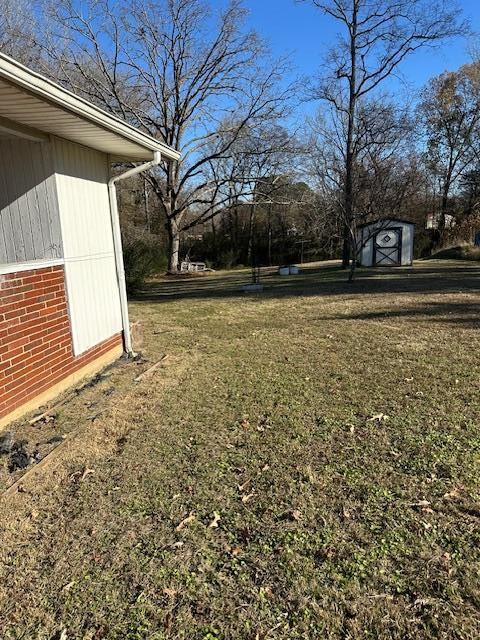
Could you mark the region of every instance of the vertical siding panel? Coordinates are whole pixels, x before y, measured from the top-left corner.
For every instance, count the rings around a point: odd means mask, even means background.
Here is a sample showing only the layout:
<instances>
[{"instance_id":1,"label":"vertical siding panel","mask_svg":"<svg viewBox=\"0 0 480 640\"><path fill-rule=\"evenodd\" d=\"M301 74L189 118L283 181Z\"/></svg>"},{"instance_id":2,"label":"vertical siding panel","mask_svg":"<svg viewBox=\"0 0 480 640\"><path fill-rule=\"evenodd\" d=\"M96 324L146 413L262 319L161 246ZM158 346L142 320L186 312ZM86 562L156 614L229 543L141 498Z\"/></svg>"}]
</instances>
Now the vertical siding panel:
<instances>
[{"instance_id":1,"label":"vertical siding panel","mask_svg":"<svg viewBox=\"0 0 480 640\"><path fill-rule=\"evenodd\" d=\"M20 223L20 213L16 196L17 192L17 182L14 171L12 176L12 151L8 140L2 144L2 149L0 155L1 165L0 170L4 176L5 180L4 184L5 188L5 208L7 208L10 216L12 233L12 259L8 262L21 262L26 260L26 256L22 231Z\"/></svg>"},{"instance_id":2,"label":"vertical siding panel","mask_svg":"<svg viewBox=\"0 0 480 640\"><path fill-rule=\"evenodd\" d=\"M26 159L25 148L22 141L14 141L10 140L10 159L11 163L10 172L10 176L11 183L15 188L14 195L16 199L16 205L15 212L17 216L17 224L22 233L24 252L24 261L35 260L31 222L31 213L29 207L29 202L27 196L27 191L29 187L25 169Z\"/></svg>"},{"instance_id":3,"label":"vertical siding panel","mask_svg":"<svg viewBox=\"0 0 480 640\"><path fill-rule=\"evenodd\" d=\"M40 146L46 180L42 183L42 187L45 191L45 200L47 207L46 225L49 232L50 250L52 257L61 257L63 254L63 246L60 221L58 199L56 188L56 183L53 164L52 149L52 144Z\"/></svg>"},{"instance_id":4,"label":"vertical siding panel","mask_svg":"<svg viewBox=\"0 0 480 640\"><path fill-rule=\"evenodd\" d=\"M7 263L7 252L5 236L4 225L3 219L4 215L0 209L0 264Z\"/></svg>"},{"instance_id":5,"label":"vertical siding panel","mask_svg":"<svg viewBox=\"0 0 480 640\"><path fill-rule=\"evenodd\" d=\"M49 144L30 142L18 139L0 141L0 188L1 192L0 207L0 232L2 236L0 243L0 263L14 264L20 262L62 257L58 209L52 187L54 187L52 167L47 168L44 161L44 150L48 150ZM55 246L52 246L51 229L55 229ZM46 185L50 180L50 196Z\"/></svg>"},{"instance_id":6,"label":"vertical siding panel","mask_svg":"<svg viewBox=\"0 0 480 640\"><path fill-rule=\"evenodd\" d=\"M53 258L60 257L60 244L57 239L56 246L53 238L53 228L59 228L58 209L55 205L55 198L51 198L47 185L52 182L52 167L49 168L45 162L45 155L50 145L44 145L38 144L32 151L32 168L37 178L36 182L35 195L37 203L39 207L39 225L44 247L43 254L45 258ZM45 211L43 214L41 204L44 203Z\"/></svg>"},{"instance_id":7,"label":"vertical siding panel","mask_svg":"<svg viewBox=\"0 0 480 640\"><path fill-rule=\"evenodd\" d=\"M31 232L32 236L33 259L40 259L46 257L45 240L42 229L40 208L38 198L37 186L44 178L42 165L38 163L38 145L32 145L31 150L24 162L26 181L26 188L25 192L28 205Z\"/></svg>"},{"instance_id":8,"label":"vertical siding panel","mask_svg":"<svg viewBox=\"0 0 480 640\"><path fill-rule=\"evenodd\" d=\"M0 257L0 263L10 263L15 261L15 255L13 231L13 227L11 217L7 187L7 181L5 172L3 166L3 154L0 148L0 225L1 223L0 231L3 241L3 245L0 245L0 252L3 248L4 253Z\"/></svg>"},{"instance_id":9,"label":"vertical siding panel","mask_svg":"<svg viewBox=\"0 0 480 640\"><path fill-rule=\"evenodd\" d=\"M103 154L63 140L54 139L54 164L63 240L68 299L75 356L80 354L120 331L122 327L120 305L115 263L107 184L108 180L108 170L107 157Z\"/></svg>"}]
</instances>

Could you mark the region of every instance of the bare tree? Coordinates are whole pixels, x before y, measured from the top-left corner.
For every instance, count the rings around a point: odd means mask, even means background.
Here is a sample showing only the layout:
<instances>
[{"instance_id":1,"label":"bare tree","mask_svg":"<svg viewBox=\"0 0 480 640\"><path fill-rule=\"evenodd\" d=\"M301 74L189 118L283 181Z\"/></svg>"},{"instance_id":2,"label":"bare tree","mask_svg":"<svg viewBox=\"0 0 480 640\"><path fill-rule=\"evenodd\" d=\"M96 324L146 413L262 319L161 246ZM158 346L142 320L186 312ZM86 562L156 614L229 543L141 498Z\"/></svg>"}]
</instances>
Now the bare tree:
<instances>
[{"instance_id":1,"label":"bare tree","mask_svg":"<svg viewBox=\"0 0 480 640\"><path fill-rule=\"evenodd\" d=\"M4 53L11 56L25 64L31 66L36 64L40 55L40 49L36 44L36 36L39 25L38 21L38 17L35 16L36 4L27 0L0 0L0 50Z\"/></svg>"},{"instance_id":2,"label":"bare tree","mask_svg":"<svg viewBox=\"0 0 480 640\"><path fill-rule=\"evenodd\" d=\"M162 172L152 172L147 176L165 212L169 241L169 269L175 271L178 265L180 234L189 211L201 210L204 218L219 205L219 186L210 184L208 174L212 161L228 156L231 147L244 130L280 118L290 93L288 87L278 88L284 69L283 62L270 60L264 45L255 32L244 29L245 10L239 0L231 0L224 10L215 14L204 0L83 0L55 0L50 7L50 16L57 28L46 46L50 62L54 65L60 81L112 112L121 116L182 153L180 163L164 165Z\"/></svg>"},{"instance_id":3,"label":"bare tree","mask_svg":"<svg viewBox=\"0 0 480 640\"><path fill-rule=\"evenodd\" d=\"M348 123L343 119L338 119L336 110L330 107L326 113L322 112L310 122L311 133L306 146L309 150L306 167L324 200L329 202L342 227L342 237L347 232L350 263L349 279L353 279L358 255L362 247L359 243L358 225L381 218L395 217L405 210L405 202L410 201L412 181L416 174L414 170L416 157L413 138L414 129L412 121L407 112L402 110L384 96L379 100L363 100L357 107L355 136L353 147L355 162L352 168L352 189L355 194L355 216L347 217L344 196L346 177L346 155L344 143ZM370 239L363 234L363 244ZM376 232L382 228L377 226Z\"/></svg>"},{"instance_id":4,"label":"bare tree","mask_svg":"<svg viewBox=\"0 0 480 640\"><path fill-rule=\"evenodd\" d=\"M357 162L358 112L361 102L378 90L384 81L392 75L407 57L422 47L435 45L446 38L463 33L465 26L459 23L457 8L445 0L303 0L311 3L336 22L342 29L336 45L329 53L327 60L328 71L316 89L315 96L331 105L336 119L340 121L343 134L344 177L342 186L344 219L343 267L347 267L350 259L352 236L351 227L355 225L356 199L354 180L355 166Z\"/></svg>"},{"instance_id":5,"label":"bare tree","mask_svg":"<svg viewBox=\"0 0 480 640\"><path fill-rule=\"evenodd\" d=\"M237 136L230 148L228 156L223 156L211 162L211 183L217 186L220 204L214 214L231 210L235 212L240 205L249 209L247 260L251 264L254 251L254 242L255 220L258 207L268 207L286 205L284 194L281 189L282 181L291 171L292 161L296 153L295 135L284 128L268 121L244 129L241 136ZM207 217L212 215L211 208L207 207ZM226 140L219 143L225 147Z\"/></svg>"},{"instance_id":6,"label":"bare tree","mask_svg":"<svg viewBox=\"0 0 480 640\"><path fill-rule=\"evenodd\" d=\"M446 225L446 216L454 212L449 206L449 199L452 191L469 169L473 167L479 156L480 146L480 63L468 64L453 72L446 72L432 79L424 91L419 110L425 130L426 138L426 153L427 165L438 185L440 194L439 221L439 232L436 245L440 242Z\"/></svg>"}]
</instances>

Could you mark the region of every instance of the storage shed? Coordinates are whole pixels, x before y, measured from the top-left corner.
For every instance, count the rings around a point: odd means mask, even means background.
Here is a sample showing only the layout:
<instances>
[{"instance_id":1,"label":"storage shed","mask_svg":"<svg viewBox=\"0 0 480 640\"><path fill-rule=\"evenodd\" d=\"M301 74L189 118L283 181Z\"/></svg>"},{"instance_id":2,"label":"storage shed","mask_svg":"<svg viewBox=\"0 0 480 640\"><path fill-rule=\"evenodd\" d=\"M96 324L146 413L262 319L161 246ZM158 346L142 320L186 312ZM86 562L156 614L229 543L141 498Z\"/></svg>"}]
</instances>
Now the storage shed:
<instances>
[{"instance_id":1,"label":"storage shed","mask_svg":"<svg viewBox=\"0 0 480 640\"><path fill-rule=\"evenodd\" d=\"M132 348L131 344L115 186L118 180L165 161L176 161L179 156L177 152L119 119L107 113L4 55L0 53L0 426L47 401L80 378L90 375ZM111 175L112 162L143 162L116 178Z\"/></svg>"},{"instance_id":2,"label":"storage shed","mask_svg":"<svg viewBox=\"0 0 480 640\"><path fill-rule=\"evenodd\" d=\"M361 266L404 266L411 265L413 261L414 223L398 219L389 218L374 221L360 226L357 239Z\"/></svg>"}]
</instances>

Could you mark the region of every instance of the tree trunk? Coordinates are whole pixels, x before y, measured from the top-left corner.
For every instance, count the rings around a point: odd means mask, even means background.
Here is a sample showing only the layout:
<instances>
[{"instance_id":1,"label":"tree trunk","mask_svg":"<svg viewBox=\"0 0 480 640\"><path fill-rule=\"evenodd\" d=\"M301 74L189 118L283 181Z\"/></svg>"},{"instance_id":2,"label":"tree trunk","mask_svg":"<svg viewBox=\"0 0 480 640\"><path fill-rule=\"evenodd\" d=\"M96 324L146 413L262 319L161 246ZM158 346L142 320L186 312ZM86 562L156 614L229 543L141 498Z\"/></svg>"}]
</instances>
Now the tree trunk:
<instances>
[{"instance_id":1,"label":"tree trunk","mask_svg":"<svg viewBox=\"0 0 480 640\"><path fill-rule=\"evenodd\" d=\"M217 255L217 237L215 224L213 216L211 220L212 234L212 248L213 256L216 257Z\"/></svg>"},{"instance_id":2,"label":"tree trunk","mask_svg":"<svg viewBox=\"0 0 480 640\"><path fill-rule=\"evenodd\" d=\"M254 204L250 205L249 227L248 235L247 256L247 264L253 266L254 264L253 260L255 259L254 252L255 254L254 239L255 213L256 205Z\"/></svg>"},{"instance_id":3,"label":"tree trunk","mask_svg":"<svg viewBox=\"0 0 480 640\"><path fill-rule=\"evenodd\" d=\"M144 202L145 210L145 225L146 229L150 234L151 232L151 224L149 212L149 207L148 186L147 181L143 174L142 173L143 177Z\"/></svg>"},{"instance_id":4,"label":"tree trunk","mask_svg":"<svg viewBox=\"0 0 480 640\"><path fill-rule=\"evenodd\" d=\"M176 163L168 163L165 197L163 201L166 217L166 225L168 237L168 273L176 273L179 268L180 230L181 219L183 216L182 212L177 210L178 178L178 167Z\"/></svg>"},{"instance_id":5,"label":"tree trunk","mask_svg":"<svg viewBox=\"0 0 480 640\"><path fill-rule=\"evenodd\" d=\"M268 209L268 262L269 266L272 266L272 226L271 221L272 205L269 204Z\"/></svg>"},{"instance_id":6,"label":"tree trunk","mask_svg":"<svg viewBox=\"0 0 480 640\"><path fill-rule=\"evenodd\" d=\"M356 262L356 258L354 257L353 256L350 265L350 267L348 279L348 282L353 282L355 278Z\"/></svg>"},{"instance_id":7,"label":"tree trunk","mask_svg":"<svg viewBox=\"0 0 480 640\"><path fill-rule=\"evenodd\" d=\"M351 244L349 245L352 249L351 254L350 267L349 271L348 282L353 282L355 278L355 274L356 270L358 249L357 243L355 239L356 230L355 227L352 231L352 235L350 238Z\"/></svg>"},{"instance_id":8,"label":"tree trunk","mask_svg":"<svg viewBox=\"0 0 480 640\"><path fill-rule=\"evenodd\" d=\"M342 268L345 269L347 268L350 262L350 247L349 232L348 225L346 224L344 225L343 234L342 259Z\"/></svg>"},{"instance_id":9,"label":"tree trunk","mask_svg":"<svg viewBox=\"0 0 480 640\"><path fill-rule=\"evenodd\" d=\"M450 188L450 181L448 178L445 182L442 192L442 196L440 214L440 218L438 222L438 228L434 232L432 238L432 252L440 248L443 242L445 234L446 223L446 219L448 207L448 199Z\"/></svg>"},{"instance_id":10,"label":"tree trunk","mask_svg":"<svg viewBox=\"0 0 480 640\"><path fill-rule=\"evenodd\" d=\"M448 197L450 188L450 184L446 183L442 196L441 209L441 214L439 224L439 228L443 235L443 233L446 227L446 219L448 207Z\"/></svg>"},{"instance_id":11,"label":"tree trunk","mask_svg":"<svg viewBox=\"0 0 480 640\"><path fill-rule=\"evenodd\" d=\"M173 273L177 272L179 267L180 234L178 224L176 219L168 216L167 221L168 245L169 262L168 260L168 272Z\"/></svg>"},{"instance_id":12,"label":"tree trunk","mask_svg":"<svg viewBox=\"0 0 480 640\"><path fill-rule=\"evenodd\" d=\"M342 268L346 269L349 265L351 257L351 226L353 222L354 210L354 198L353 175L355 161L354 138L357 97L356 77L357 73L357 56L356 43L358 20L358 5L357 0L355 0L353 4L352 20L350 38L350 51L351 73L349 80L349 96L348 119L346 152L345 165L345 190L344 197L345 215L343 237Z\"/></svg>"}]
</instances>

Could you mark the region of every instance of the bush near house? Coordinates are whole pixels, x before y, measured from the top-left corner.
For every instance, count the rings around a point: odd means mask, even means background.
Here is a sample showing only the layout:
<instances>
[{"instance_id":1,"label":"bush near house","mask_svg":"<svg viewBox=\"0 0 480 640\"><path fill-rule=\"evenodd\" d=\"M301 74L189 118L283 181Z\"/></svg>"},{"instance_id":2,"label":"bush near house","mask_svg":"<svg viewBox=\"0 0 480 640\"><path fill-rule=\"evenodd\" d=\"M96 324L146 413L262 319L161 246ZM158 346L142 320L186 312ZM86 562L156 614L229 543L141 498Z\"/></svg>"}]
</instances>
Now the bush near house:
<instances>
[{"instance_id":1,"label":"bush near house","mask_svg":"<svg viewBox=\"0 0 480 640\"><path fill-rule=\"evenodd\" d=\"M166 271L168 260L166 254L159 244L157 236L149 233L132 225L126 225L123 230L122 236L125 273L127 286L127 290L131 293L135 292L148 278L157 273Z\"/></svg>"}]
</instances>

